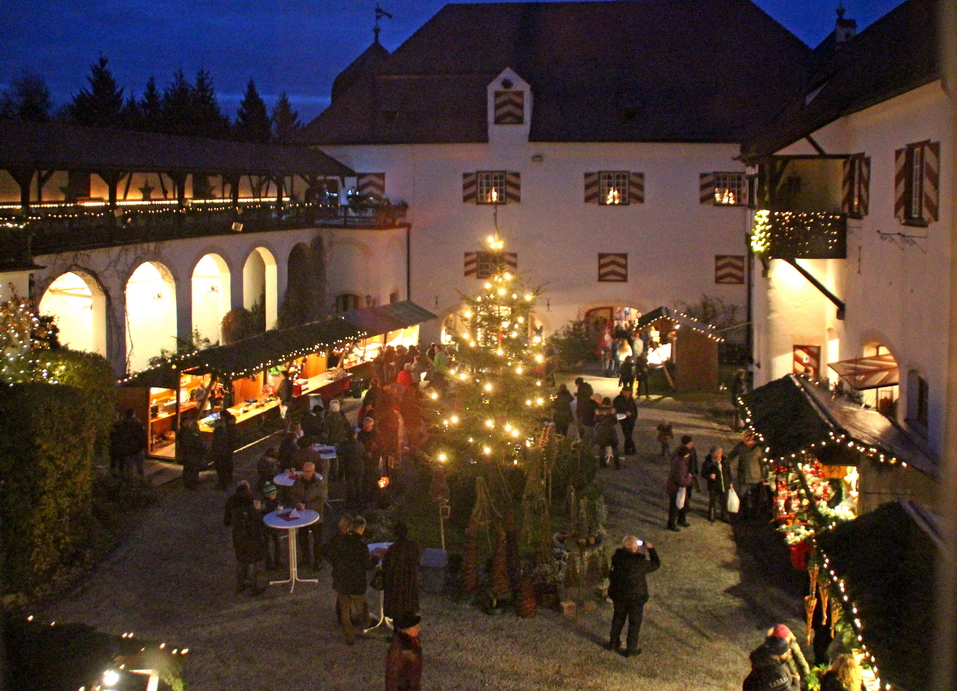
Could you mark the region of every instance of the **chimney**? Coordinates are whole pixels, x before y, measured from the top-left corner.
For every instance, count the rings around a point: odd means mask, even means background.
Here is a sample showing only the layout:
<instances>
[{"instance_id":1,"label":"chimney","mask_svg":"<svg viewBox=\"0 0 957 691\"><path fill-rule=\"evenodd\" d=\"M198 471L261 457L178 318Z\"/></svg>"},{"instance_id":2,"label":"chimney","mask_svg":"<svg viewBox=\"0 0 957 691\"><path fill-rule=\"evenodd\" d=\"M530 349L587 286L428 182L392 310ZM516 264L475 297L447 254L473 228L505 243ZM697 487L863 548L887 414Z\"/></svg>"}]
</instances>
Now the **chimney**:
<instances>
[{"instance_id":1,"label":"chimney","mask_svg":"<svg viewBox=\"0 0 957 691\"><path fill-rule=\"evenodd\" d=\"M845 19L844 16L846 10L840 1L836 11L837 15L834 32L835 44L835 48L839 48L856 35L857 23L855 19Z\"/></svg>"}]
</instances>

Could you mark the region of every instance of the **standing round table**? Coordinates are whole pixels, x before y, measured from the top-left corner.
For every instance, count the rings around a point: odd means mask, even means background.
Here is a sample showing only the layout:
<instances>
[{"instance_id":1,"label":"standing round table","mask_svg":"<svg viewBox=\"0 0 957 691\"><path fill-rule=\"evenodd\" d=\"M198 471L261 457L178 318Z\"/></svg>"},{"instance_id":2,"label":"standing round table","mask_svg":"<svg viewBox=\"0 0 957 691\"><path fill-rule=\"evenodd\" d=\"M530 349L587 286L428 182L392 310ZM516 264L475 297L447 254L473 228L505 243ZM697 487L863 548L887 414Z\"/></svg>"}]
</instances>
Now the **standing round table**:
<instances>
[{"instance_id":1,"label":"standing round table","mask_svg":"<svg viewBox=\"0 0 957 691\"><path fill-rule=\"evenodd\" d=\"M293 509L286 509L280 514L277 510L264 515L264 523L269 527L275 529L284 529L289 531L289 565L290 571L288 580L271 581L269 585L291 583L290 592L293 592L296 582L308 582L317 583L319 579L298 579L298 566L296 534L299 528L311 525L319 521L320 516L318 512L308 509L298 510L298 518L290 518Z\"/></svg>"},{"instance_id":2,"label":"standing round table","mask_svg":"<svg viewBox=\"0 0 957 691\"><path fill-rule=\"evenodd\" d=\"M378 622L363 631L367 633L385 624L387 628L392 628L392 622L385 616L384 609L384 589L379 591L380 609L380 616ZM367 547L371 554L381 549L383 557L385 552L392 544L392 542L379 542L377 543L370 543ZM382 560L380 557L380 563L374 568L382 569Z\"/></svg>"}]
</instances>

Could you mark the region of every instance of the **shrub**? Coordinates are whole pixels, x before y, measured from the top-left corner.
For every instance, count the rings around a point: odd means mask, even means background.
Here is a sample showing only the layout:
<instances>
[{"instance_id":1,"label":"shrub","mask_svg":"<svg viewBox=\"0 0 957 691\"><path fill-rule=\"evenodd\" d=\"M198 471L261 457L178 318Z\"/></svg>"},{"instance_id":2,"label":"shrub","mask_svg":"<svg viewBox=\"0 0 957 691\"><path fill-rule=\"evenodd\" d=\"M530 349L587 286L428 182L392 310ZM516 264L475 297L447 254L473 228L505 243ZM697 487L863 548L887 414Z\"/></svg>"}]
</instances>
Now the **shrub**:
<instances>
[{"instance_id":1,"label":"shrub","mask_svg":"<svg viewBox=\"0 0 957 691\"><path fill-rule=\"evenodd\" d=\"M0 388L0 516L3 533L4 567L7 585L15 590L29 592L73 561L87 542L91 526L91 512L93 461L97 432L96 415L81 414L92 405L88 392L72 386L43 384L24 384Z\"/></svg>"},{"instance_id":2,"label":"shrub","mask_svg":"<svg viewBox=\"0 0 957 691\"><path fill-rule=\"evenodd\" d=\"M597 339L586 320L582 319L570 322L559 329L547 339L548 344L557 352L558 366L562 371L568 371L585 362L594 362L598 360L596 353L597 347Z\"/></svg>"}]
</instances>

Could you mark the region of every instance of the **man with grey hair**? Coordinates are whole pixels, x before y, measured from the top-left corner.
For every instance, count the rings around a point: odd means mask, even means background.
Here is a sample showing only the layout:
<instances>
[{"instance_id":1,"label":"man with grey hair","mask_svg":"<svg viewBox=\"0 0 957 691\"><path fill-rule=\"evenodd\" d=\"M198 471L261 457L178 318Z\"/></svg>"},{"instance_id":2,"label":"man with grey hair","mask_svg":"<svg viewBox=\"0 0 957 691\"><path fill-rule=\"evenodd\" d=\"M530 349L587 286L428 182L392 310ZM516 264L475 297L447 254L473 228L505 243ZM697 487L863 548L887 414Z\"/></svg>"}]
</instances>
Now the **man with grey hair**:
<instances>
[{"instance_id":1,"label":"man with grey hair","mask_svg":"<svg viewBox=\"0 0 957 691\"><path fill-rule=\"evenodd\" d=\"M660 558L651 543L644 544L637 536L629 535L623 539L621 548L617 549L612 558L612 568L609 578L610 582L608 594L613 603L614 607L610 638L609 649L628 657L640 655L642 651L637 645L643 617L643 608L649 597L646 576L660 567ZM627 647L622 651L620 638L626 619L628 622ZM641 551L643 546L647 548L647 556Z\"/></svg>"},{"instance_id":2,"label":"man with grey hair","mask_svg":"<svg viewBox=\"0 0 957 691\"><path fill-rule=\"evenodd\" d=\"M303 466L302 475L296 479L289 492L290 499L299 510L307 509L316 511L319 515L318 521L308 526L304 526L297 531L296 539L297 547L304 556L306 561L315 571L321 567L320 549L322 541L324 506L327 494L326 481L316 470L314 462L306 462Z\"/></svg>"}]
</instances>

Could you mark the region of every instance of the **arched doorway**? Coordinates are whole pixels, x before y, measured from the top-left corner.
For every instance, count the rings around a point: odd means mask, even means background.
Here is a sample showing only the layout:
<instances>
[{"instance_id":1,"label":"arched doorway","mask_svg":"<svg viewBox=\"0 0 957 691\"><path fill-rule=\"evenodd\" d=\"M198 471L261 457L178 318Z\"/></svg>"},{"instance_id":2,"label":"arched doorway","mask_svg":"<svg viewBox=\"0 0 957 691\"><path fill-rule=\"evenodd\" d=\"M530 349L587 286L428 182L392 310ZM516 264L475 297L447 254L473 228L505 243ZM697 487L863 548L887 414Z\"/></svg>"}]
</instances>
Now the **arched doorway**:
<instances>
[{"instance_id":1,"label":"arched doorway","mask_svg":"<svg viewBox=\"0 0 957 691\"><path fill-rule=\"evenodd\" d=\"M292 326L306 323L310 321L311 313L317 299L313 288L315 277L311 269L310 253L309 248L305 243L298 243L292 249L289 255L287 265L287 283L284 307L284 326Z\"/></svg>"},{"instance_id":2,"label":"arched doorway","mask_svg":"<svg viewBox=\"0 0 957 691\"><path fill-rule=\"evenodd\" d=\"M271 328L275 326L278 314L277 293L277 266L275 258L269 250L259 246L251 252L246 261L243 268L243 306L251 311L262 310L265 316L265 328Z\"/></svg>"},{"instance_id":3,"label":"arched doorway","mask_svg":"<svg viewBox=\"0 0 957 691\"><path fill-rule=\"evenodd\" d=\"M106 356L106 296L93 278L81 272L69 272L61 275L54 280L43 294L39 304L39 310L41 314L55 317L61 344L74 350L93 352Z\"/></svg>"},{"instance_id":4,"label":"arched doorway","mask_svg":"<svg viewBox=\"0 0 957 691\"><path fill-rule=\"evenodd\" d=\"M145 262L137 267L128 280L126 286L127 356L130 371L138 371L148 366L150 357L159 356L163 349L175 352L176 346L177 320L175 282L169 270L163 264L156 262Z\"/></svg>"},{"instance_id":5,"label":"arched doorway","mask_svg":"<svg viewBox=\"0 0 957 691\"><path fill-rule=\"evenodd\" d=\"M231 302L230 287L230 272L223 258L216 254L208 254L203 256L195 266L192 276L192 324L194 331L198 332L200 337L207 339L214 345L221 340L221 325L223 317L229 310Z\"/></svg>"}]
</instances>

